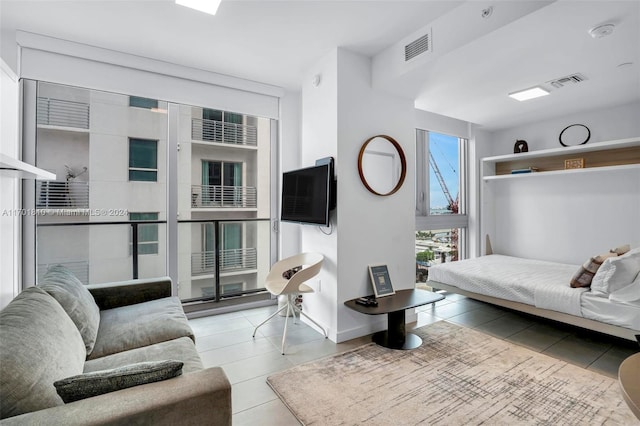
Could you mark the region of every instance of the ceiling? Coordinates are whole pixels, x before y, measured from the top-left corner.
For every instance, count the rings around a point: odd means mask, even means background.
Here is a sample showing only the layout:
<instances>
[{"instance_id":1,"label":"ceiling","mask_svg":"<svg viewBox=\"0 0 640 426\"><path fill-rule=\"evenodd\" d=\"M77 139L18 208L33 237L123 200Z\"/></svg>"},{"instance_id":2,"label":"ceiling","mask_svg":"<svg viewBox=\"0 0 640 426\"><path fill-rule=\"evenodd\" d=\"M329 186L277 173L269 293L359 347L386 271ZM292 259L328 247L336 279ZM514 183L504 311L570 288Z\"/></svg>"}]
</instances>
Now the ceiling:
<instances>
[{"instance_id":1,"label":"ceiling","mask_svg":"<svg viewBox=\"0 0 640 426\"><path fill-rule=\"evenodd\" d=\"M211 16L176 5L172 0L62 1L0 0L0 24L2 32L2 55L5 59L13 55L14 30L18 29L252 80L296 90L301 87L302 77L323 56L338 46L371 57L374 64L388 57L390 52L404 47L404 42L427 28L433 28L434 54L413 64L410 71L386 75L385 66L380 67L373 84L382 89L415 99L416 107L482 125L489 131L576 112L582 109L594 109L640 101L640 1L576 0L540 1L513 0L509 1L361 0L346 1L280 0L223 0L217 15ZM522 103L507 97L508 93L535 85L557 78L577 72L588 78L582 83L553 90L551 95ZM616 23L613 35L600 39L591 38L587 30L603 23ZM482 10L493 6L493 12L487 20L481 17ZM503 11L522 9L509 14Z\"/></svg>"}]
</instances>

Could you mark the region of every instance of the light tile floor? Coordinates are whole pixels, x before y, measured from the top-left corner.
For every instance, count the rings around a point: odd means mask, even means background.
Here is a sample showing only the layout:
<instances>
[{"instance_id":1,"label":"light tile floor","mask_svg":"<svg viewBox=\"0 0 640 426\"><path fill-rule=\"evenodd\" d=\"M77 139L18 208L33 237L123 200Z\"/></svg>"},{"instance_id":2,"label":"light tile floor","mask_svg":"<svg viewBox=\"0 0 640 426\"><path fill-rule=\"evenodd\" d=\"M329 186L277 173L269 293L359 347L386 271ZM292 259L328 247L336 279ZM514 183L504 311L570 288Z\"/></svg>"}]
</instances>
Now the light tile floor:
<instances>
[{"instance_id":1,"label":"light tile floor","mask_svg":"<svg viewBox=\"0 0 640 426\"><path fill-rule=\"evenodd\" d=\"M189 320L196 335L197 348L206 367L221 366L225 371L232 385L233 425L274 425L283 426L300 424L266 383L266 378L271 374L310 361L348 350L370 342L370 335L339 344L334 343L301 321L294 325L289 318L286 355L281 355L280 348L285 317L277 316L259 329L256 337L252 338L253 328L276 310L276 305L254 309ZM619 364L626 358L640 349L635 343L591 332L483 303L455 294L445 294L446 299L417 309L417 322L408 325L409 329L444 320L468 327L597 372L615 378Z\"/></svg>"}]
</instances>

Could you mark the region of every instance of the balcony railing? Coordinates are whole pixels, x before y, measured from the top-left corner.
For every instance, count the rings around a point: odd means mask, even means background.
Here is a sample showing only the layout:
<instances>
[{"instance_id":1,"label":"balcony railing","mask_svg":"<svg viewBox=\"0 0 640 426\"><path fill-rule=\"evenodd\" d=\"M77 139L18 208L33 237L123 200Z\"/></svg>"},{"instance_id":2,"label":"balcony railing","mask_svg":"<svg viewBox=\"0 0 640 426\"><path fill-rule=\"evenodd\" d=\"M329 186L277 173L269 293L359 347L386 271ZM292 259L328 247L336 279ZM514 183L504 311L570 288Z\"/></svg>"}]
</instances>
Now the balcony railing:
<instances>
[{"instance_id":1,"label":"balcony railing","mask_svg":"<svg viewBox=\"0 0 640 426\"><path fill-rule=\"evenodd\" d=\"M257 208L257 191L255 187L229 186L207 185L192 185L192 208Z\"/></svg>"},{"instance_id":2,"label":"balcony railing","mask_svg":"<svg viewBox=\"0 0 640 426\"><path fill-rule=\"evenodd\" d=\"M89 182L59 181L37 181L37 195L36 205L38 209L85 209L89 208Z\"/></svg>"},{"instance_id":3,"label":"balcony railing","mask_svg":"<svg viewBox=\"0 0 640 426\"><path fill-rule=\"evenodd\" d=\"M82 129L89 129L89 104L85 103L64 100L39 97L37 101L37 124L42 125L77 128Z\"/></svg>"},{"instance_id":4,"label":"balcony railing","mask_svg":"<svg viewBox=\"0 0 640 426\"><path fill-rule=\"evenodd\" d=\"M89 261L74 261L72 262L55 262L37 265L37 270L38 282L41 282L42 278L46 273L49 267L57 265L61 265L64 266L72 272L83 284L87 285L89 282Z\"/></svg>"},{"instance_id":5,"label":"balcony railing","mask_svg":"<svg viewBox=\"0 0 640 426\"><path fill-rule=\"evenodd\" d=\"M192 140L208 142L214 142L228 144L250 146L257 146L257 128L254 126L232 123L223 122L214 120L192 118Z\"/></svg>"},{"instance_id":6,"label":"balcony railing","mask_svg":"<svg viewBox=\"0 0 640 426\"><path fill-rule=\"evenodd\" d=\"M241 249L222 250L220 253L220 273L237 272L248 270L253 270L257 268L257 248L245 248ZM215 254L212 250L204 252L192 253L191 258L191 272L192 276L214 274L215 272Z\"/></svg>"}]
</instances>

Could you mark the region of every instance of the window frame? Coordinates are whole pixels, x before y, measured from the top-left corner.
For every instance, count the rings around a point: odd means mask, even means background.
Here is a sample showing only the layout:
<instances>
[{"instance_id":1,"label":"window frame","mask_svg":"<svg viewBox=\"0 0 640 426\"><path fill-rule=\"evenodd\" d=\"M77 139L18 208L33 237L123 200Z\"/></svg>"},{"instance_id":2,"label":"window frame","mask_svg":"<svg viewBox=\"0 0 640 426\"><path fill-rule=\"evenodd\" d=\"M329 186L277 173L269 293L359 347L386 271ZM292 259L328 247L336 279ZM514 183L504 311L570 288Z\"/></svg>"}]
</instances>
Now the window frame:
<instances>
[{"instance_id":1,"label":"window frame","mask_svg":"<svg viewBox=\"0 0 640 426\"><path fill-rule=\"evenodd\" d=\"M158 108L159 101L156 99L135 96L129 95L129 107L139 108L153 110Z\"/></svg>"},{"instance_id":2,"label":"window frame","mask_svg":"<svg viewBox=\"0 0 640 426\"><path fill-rule=\"evenodd\" d=\"M469 140L459 136L417 128L416 133L416 185L415 208L415 232L422 231L459 228L459 235L458 258L463 259L468 257L468 238L469 216L467 210L469 193ZM429 133L439 133L458 138L459 154L459 191L458 198L459 214L430 214L430 192Z\"/></svg>"},{"instance_id":3,"label":"window frame","mask_svg":"<svg viewBox=\"0 0 640 426\"><path fill-rule=\"evenodd\" d=\"M158 182L158 140L154 139L147 139L143 138L129 137L128 140L128 182ZM156 167L155 168L149 167L138 167L132 166L132 142L134 141L138 142L142 141L143 142L154 143L155 154L155 158L154 162ZM132 179L132 172L143 172L154 173L154 179L150 180L142 179Z\"/></svg>"}]
</instances>

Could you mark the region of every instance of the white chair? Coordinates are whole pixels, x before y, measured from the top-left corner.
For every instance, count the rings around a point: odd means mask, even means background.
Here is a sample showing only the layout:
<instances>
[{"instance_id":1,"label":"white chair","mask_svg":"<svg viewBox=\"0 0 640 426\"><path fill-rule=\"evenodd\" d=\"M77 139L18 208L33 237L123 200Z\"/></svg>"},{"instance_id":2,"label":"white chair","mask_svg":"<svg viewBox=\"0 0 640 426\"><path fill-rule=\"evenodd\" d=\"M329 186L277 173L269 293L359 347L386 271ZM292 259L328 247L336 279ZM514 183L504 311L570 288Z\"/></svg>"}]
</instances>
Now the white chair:
<instances>
[{"instance_id":1,"label":"white chair","mask_svg":"<svg viewBox=\"0 0 640 426\"><path fill-rule=\"evenodd\" d=\"M295 305L295 299L298 294L315 292L312 288L304 283L318 274L321 269L324 257L318 253L302 253L276 262L272 267L266 279L265 288L272 294L276 296L286 296L286 304L279 309L256 327L253 334L253 338L260 327L279 313L286 309L285 323L282 341L282 351L283 356L286 338L288 317L292 314L295 324L296 314L303 315L310 321L322 330L326 338L328 337L326 331L321 326ZM288 278L282 275L286 272L298 267L302 267Z\"/></svg>"}]
</instances>

